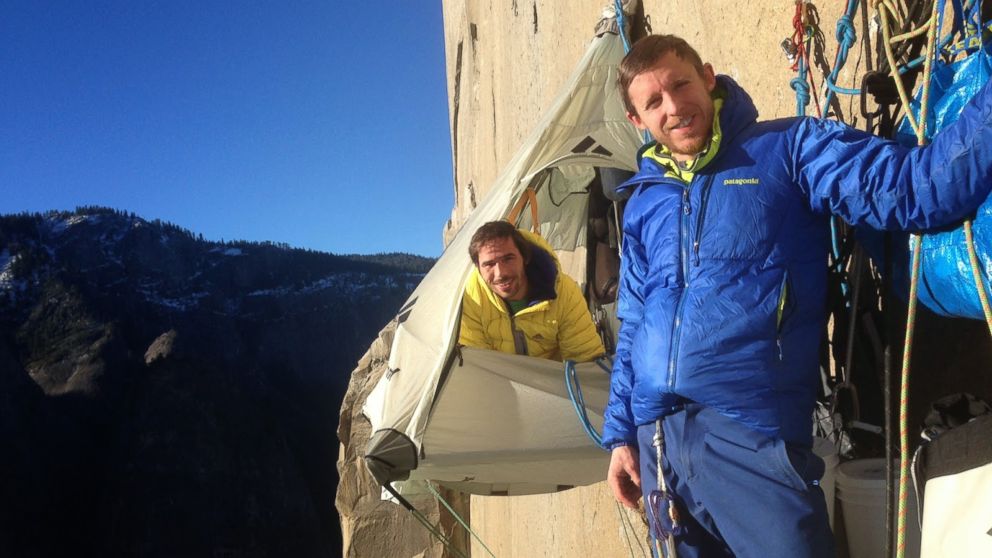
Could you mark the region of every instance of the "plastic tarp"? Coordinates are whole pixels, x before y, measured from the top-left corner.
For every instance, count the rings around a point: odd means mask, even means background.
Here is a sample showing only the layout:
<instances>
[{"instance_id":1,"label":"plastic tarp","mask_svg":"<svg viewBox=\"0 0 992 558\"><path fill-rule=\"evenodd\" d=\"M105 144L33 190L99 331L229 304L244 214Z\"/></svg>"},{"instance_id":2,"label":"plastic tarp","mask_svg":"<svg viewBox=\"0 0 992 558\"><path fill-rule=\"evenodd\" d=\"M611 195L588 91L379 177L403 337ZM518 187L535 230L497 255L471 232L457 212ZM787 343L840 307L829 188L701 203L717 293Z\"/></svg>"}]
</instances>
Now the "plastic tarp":
<instances>
[{"instance_id":1,"label":"plastic tarp","mask_svg":"<svg viewBox=\"0 0 992 558\"><path fill-rule=\"evenodd\" d=\"M923 236L921 251L921 268L919 298L931 311L947 316L984 319L976 285L971 270L963 226L947 230L929 232ZM966 104L988 80L992 72L990 60L991 44L964 59L951 64L941 64L935 67L930 92L930 106L926 130L929 137L955 121ZM976 250L986 292L992 275L992 198L988 198L979 208L972 226ZM896 135L901 144L916 145L916 138L908 122L904 121ZM913 104L913 113L919 115L919 95Z\"/></svg>"},{"instance_id":2,"label":"plastic tarp","mask_svg":"<svg viewBox=\"0 0 992 558\"><path fill-rule=\"evenodd\" d=\"M385 483L415 477L466 483L464 487L480 493L499 492L514 493L555 490L558 486L594 482L605 478L605 460L598 465L598 476L572 475L565 463L578 458L574 444L557 447L563 427L581 428L574 411L558 403L551 410L514 419L485 406L475 406L478 420L468 423L462 414L450 410L454 401L475 396L476 381L462 381L468 373L456 363L456 347L462 291L472 266L467 250L473 232L485 222L505 218L528 186L537 191L539 229L558 254L563 269L582 284L585 276L586 206L588 196L582 195L595 175L595 166L633 171L641 140L635 128L627 122L615 83L617 66L624 53L620 37L607 33L595 38L553 104L435 264L401 309L386 371L362 407L372 425L373 435L366 449L366 462L378 482ZM465 441L481 438L480 430L487 421L498 428L515 430L507 440L516 442L498 450L506 457L496 460L490 450L483 451ZM533 388L519 377L504 385L506 393ZM523 210L520 226L530 228L530 208ZM442 464L463 461L455 470ZM514 361L501 364L503 368L521 366ZM476 455L481 458L472 466L467 465ZM477 381L488 385L494 376ZM525 376L531 366L516 371ZM490 431L484 436L502 439ZM561 372L562 363L551 363ZM564 372L559 381L564 391ZM456 388L444 382L455 381Z\"/></svg>"}]
</instances>

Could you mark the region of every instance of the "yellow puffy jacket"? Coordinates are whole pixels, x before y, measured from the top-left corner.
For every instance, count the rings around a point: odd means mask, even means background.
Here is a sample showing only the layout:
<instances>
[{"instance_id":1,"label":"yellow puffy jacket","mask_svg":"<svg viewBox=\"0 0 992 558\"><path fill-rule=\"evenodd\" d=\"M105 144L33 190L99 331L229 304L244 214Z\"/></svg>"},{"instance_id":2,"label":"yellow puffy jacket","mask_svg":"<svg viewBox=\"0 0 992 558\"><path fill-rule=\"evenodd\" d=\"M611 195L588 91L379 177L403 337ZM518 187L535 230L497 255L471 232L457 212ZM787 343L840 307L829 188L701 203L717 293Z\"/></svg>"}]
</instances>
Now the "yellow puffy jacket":
<instances>
[{"instance_id":1,"label":"yellow puffy jacket","mask_svg":"<svg viewBox=\"0 0 992 558\"><path fill-rule=\"evenodd\" d=\"M553 294L537 301L511 316L506 303L489 288L476 268L471 272L463 297L459 343L468 346L517 354L513 331L521 332L526 342L526 354L536 357L558 360L590 361L604 354L605 350L593 322L585 300L576 282L562 272L552 249L542 238L527 231L521 231L526 239L534 245L531 260L527 265L528 279L532 284L532 292L550 292L547 288L533 288L535 282L553 283Z\"/></svg>"}]
</instances>

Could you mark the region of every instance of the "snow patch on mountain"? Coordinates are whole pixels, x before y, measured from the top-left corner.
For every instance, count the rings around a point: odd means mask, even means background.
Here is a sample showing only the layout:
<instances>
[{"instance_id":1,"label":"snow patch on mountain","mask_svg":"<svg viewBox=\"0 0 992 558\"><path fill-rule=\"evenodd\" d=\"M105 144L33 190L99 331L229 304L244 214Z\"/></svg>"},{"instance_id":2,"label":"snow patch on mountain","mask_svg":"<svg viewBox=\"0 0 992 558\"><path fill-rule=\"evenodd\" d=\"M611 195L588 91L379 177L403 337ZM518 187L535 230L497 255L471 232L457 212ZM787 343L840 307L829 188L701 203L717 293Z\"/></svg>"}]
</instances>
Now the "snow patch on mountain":
<instances>
[{"instance_id":1,"label":"snow patch on mountain","mask_svg":"<svg viewBox=\"0 0 992 558\"><path fill-rule=\"evenodd\" d=\"M240 256L244 255L243 251L239 248L227 247L227 248L220 246L210 250L210 253L218 253L224 256Z\"/></svg>"},{"instance_id":2,"label":"snow patch on mountain","mask_svg":"<svg viewBox=\"0 0 992 558\"><path fill-rule=\"evenodd\" d=\"M6 248L0 254L0 288L5 287L12 279L11 267L15 259Z\"/></svg>"},{"instance_id":3,"label":"snow patch on mountain","mask_svg":"<svg viewBox=\"0 0 992 558\"><path fill-rule=\"evenodd\" d=\"M26 281L14 279L13 266L18 259L18 255L10 253L9 249L4 249L0 254L0 292L22 291L27 287Z\"/></svg>"},{"instance_id":4,"label":"snow patch on mountain","mask_svg":"<svg viewBox=\"0 0 992 558\"><path fill-rule=\"evenodd\" d=\"M306 295L329 289L334 289L353 297L377 297L377 293L383 289L393 289L400 285L412 290L422 277L422 275L409 273L392 276L371 275L363 272L344 272L330 275L302 287L287 286L271 289L263 289L250 292L246 295L251 297L264 296Z\"/></svg>"},{"instance_id":5,"label":"snow patch on mountain","mask_svg":"<svg viewBox=\"0 0 992 558\"><path fill-rule=\"evenodd\" d=\"M60 236L71 228L82 223L98 224L102 220L102 216L98 215L71 215L56 213L51 213L44 216L44 223L48 228L49 232L54 236Z\"/></svg>"}]
</instances>

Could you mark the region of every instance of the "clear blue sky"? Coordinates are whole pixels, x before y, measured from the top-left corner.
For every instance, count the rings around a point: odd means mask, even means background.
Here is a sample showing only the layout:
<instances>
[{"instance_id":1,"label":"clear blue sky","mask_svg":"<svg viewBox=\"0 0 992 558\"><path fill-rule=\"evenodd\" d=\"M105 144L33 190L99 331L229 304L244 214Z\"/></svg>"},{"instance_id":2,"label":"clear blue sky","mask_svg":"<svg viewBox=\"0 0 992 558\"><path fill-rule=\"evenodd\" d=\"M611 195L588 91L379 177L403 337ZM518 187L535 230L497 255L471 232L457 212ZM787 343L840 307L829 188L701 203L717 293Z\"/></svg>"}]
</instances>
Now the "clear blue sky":
<instances>
[{"instance_id":1,"label":"clear blue sky","mask_svg":"<svg viewBox=\"0 0 992 558\"><path fill-rule=\"evenodd\" d=\"M409 252L436 257L442 250L441 232L453 204L449 124L447 109L441 1L381 2L354 1L92 0L82 1L0 0L0 214L101 205L132 211L145 218L166 220L213 240L267 240L336 253Z\"/></svg>"}]
</instances>

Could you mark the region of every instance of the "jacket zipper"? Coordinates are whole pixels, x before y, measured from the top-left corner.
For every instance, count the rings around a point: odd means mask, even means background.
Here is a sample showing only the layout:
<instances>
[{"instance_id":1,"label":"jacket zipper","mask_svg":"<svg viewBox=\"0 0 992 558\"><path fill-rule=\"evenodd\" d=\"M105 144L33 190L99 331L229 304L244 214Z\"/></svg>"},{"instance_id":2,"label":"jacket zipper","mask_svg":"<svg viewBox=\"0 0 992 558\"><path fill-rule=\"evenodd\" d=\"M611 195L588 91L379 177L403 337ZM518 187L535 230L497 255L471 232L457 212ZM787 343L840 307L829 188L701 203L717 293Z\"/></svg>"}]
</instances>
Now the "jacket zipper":
<instances>
[{"instance_id":1,"label":"jacket zipper","mask_svg":"<svg viewBox=\"0 0 992 558\"><path fill-rule=\"evenodd\" d=\"M522 331L517 329L515 322L515 317L508 304L504 301L511 324L511 334L513 338L515 353L521 355L528 355L528 349L525 335Z\"/></svg>"},{"instance_id":2,"label":"jacket zipper","mask_svg":"<svg viewBox=\"0 0 992 558\"><path fill-rule=\"evenodd\" d=\"M788 270L785 269L780 287L780 292L778 304L776 310L776 344L778 352L778 357L780 361L784 361L784 356L782 334L790 295L789 290L789 277Z\"/></svg>"},{"instance_id":3,"label":"jacket zipper","mask_svg":"<svg viewBox=\"0 0 992 558\"><path fill-rule=\"evenodd\" d=\"M676 370L676 364L679 350L682 316L686 292L689 286L690 217L692 210L690 201L692 181L683 189L680 234L680 247L682 259L683 287L679 297L673 324L672 344L668 372L668 390L674 389Z\"/></svg>"},{"instance_id":4,"label":"jacket zipper","mask_svg":"<svg viewBox=\"0 0 992 558\"><path fill-rule=\"evenodd\" d=\"M697 223L693 245L693 259L694 265L698 267L700 264L699 251L704 220L714 178L714 175L710 175L708 180L702 191L701 196L700 207L698 212Z\"/></svg>"}]
</instances>

